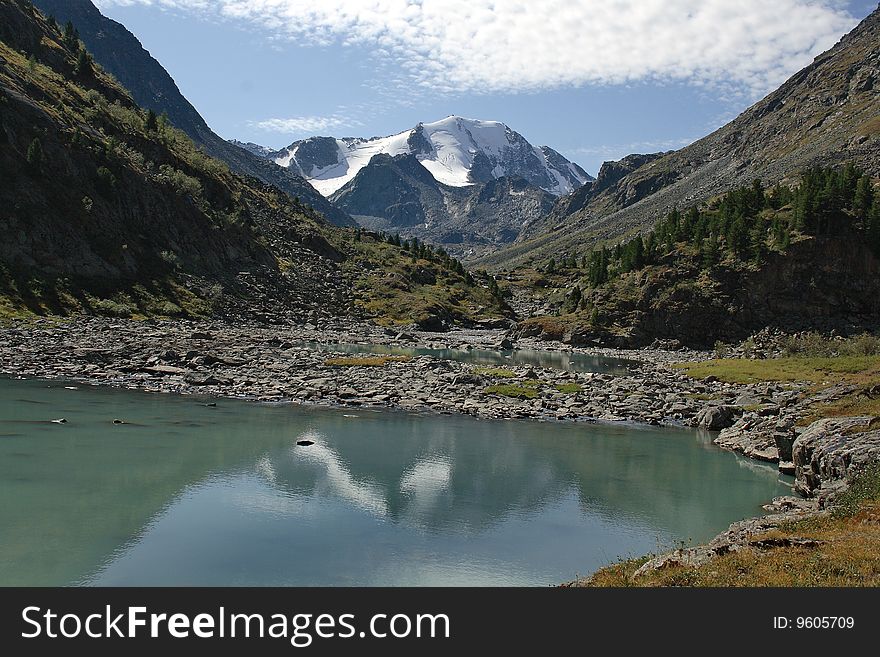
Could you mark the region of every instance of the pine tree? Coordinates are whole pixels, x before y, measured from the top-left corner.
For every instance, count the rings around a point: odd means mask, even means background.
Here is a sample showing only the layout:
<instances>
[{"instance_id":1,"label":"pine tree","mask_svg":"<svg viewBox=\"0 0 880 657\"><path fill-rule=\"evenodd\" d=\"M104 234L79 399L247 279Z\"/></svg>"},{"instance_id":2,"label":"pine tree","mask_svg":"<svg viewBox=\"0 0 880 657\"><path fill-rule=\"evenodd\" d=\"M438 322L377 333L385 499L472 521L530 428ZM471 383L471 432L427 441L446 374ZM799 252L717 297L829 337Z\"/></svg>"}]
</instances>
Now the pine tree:
<instances>
[{"instance_id":1,"label":"pine tree","mask_svg":"<svg viewBox=\"0 0 880 657\"><path fill-rule=\"evenodd\" d=\"M567 313L575 312L581 303L582 295L580 288L576 285L568 295L567 298L565 307Z\"/></svg>"},{"instance_id":2,"label":"pine tree","mask_svg":"<svg viewBox=\"0 0 880 657\"><path fill-rule=\"evenodd\" d=\"M80 48L77 55L77 58L74 70L77 76L88 77L93 73L92 59L91 56L85 48Z\"/></svg>"},{"instance_id":3,"label":"pine tree","mask_svg":"<svg viewBox=\"0 0 880 657\"><path fill-rule=\"evenodd\" d=\"M636 271L640 270L644 267L645 261L644 255L645 255L644 243L640 234L634 240L632 260L632 269Z\"/></svg>"},{"instance_id":4,"label":"pine tree","mask_svg":"<svg viewBox=\"0 0 880 657\"><path fill-rule=\"evenodd\" d=\"M875 195L873 201L872 205L867 218L867 239L870 247L878 258L880 258L880 196Z\"/></svg>"},{"instance_id":5,"label":"pine tree","mask_svg":"<svg viewBox=\"0 0 880 657\"><path fill-rule=\"evenodd\" d=\"M868 175L860 177L856 185L853 202L853 209L857 218L863 221L867 218L872 206L874 199L874 192L872 182Z\"/></svg>"},{"instance_id":6,"label":"pine tree","mask_svg":"<svg viewBox=\"0 0 880 657\"><path fill-rule=\"evenodd\" d=\"M145 121L145 130L149 132L156 132L159 127L158 122L158 118L155 112L151 109L149 109L146 116Z\"/></svg>"},{"instance_id":7,"label":"pine tree","mask_svg":"<svg viewBox=\"0 0 880 657\"><path fill-rule=\"evenodd\" d=\"M70 50L78 49L79 45L79 34L77 29L76 29L71 21L67 21L64 28L63 37L63 44Z\"/></svg>"}]
</instances>

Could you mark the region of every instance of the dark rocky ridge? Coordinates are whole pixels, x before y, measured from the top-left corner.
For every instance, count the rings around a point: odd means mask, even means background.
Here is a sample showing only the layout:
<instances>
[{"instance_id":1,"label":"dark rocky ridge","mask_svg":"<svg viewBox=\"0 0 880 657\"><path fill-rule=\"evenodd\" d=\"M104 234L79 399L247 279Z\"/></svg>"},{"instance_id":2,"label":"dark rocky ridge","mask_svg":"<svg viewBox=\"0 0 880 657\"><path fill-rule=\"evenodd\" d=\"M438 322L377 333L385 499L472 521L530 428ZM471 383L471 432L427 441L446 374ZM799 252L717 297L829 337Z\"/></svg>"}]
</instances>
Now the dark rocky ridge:
<instances>
[{"instance_id":1,"label":"dark rocky ridge","mask_svg":"<svg viewBox=\"0 0 880 657\"><path fill-rule=\"evenodd\" d=\"M439 244L455 255L463 255L513 241L525 225L538 219L550 210L555 199L553 195L518 177L504 177L469 187L451 187L437 182L426 168L411 154L396 156L378 155L349 182L330 198L333 202L357 218L360 224L371 229L384 231Z\"/></svg>"},{"instance_id":2,"label":"dark rocky ridge","mask_svg":"<svg viewBox=\"0 0 880 657\"><path fill-rule=\"evenodd\" d=\"M570 250L572 244L582 244L585 250L600 241L618 239L637 230L646 230L675 206L682 208L761 177L768 185L793 179L805 168L851 162L877 177L880 171L880 8L831 49L732 122L686 148L659 157L653 156L632 171L627 170L638 155L610 165L610 172L627 171L621 178L612 174L613 184L607 185L599 181L560 201L552 215L542 224L543 232L530 231L515 246L483 259L482 263L492 266L520 264L534 257L546 258Z\"/></svg>"},{"instance_id":3,"label":"dark rocky ridge","mask_svg":"<svg viewBox=\"0 0 880 657\"><path fill-rule=\"evenodd\" d=\"M52 15L62 24L69 20L76 26L84 43L100 65L119 80L141 107L154 110L158 114L167 113L172 124L183 131L208 154L224 161L236 172L257 178L263 182L274 185L292 197L296 197L322 214L334 224L345 226L355 225L351 218L333 206L305 180L295 172L278 166L253 152L226 141L213 132L197 111L181 93L171 76L143 47L136 37L122 25L102 15L90 0L37 0L34 4L47 15Z\"/></svg>"}]
</instances>

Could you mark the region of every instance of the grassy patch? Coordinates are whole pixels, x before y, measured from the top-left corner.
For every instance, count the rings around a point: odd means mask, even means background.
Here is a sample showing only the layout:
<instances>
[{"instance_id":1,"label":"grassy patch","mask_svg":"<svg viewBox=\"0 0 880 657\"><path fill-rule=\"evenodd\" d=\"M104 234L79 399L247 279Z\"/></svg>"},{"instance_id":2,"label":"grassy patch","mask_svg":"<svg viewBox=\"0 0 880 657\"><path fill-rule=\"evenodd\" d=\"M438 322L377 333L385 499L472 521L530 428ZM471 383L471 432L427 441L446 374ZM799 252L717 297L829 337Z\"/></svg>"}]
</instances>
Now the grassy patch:
<instances>
[{"instance_id":1,"label":"grassy patch","mask_svg":"<svg viewBox=\"0 0 880 657\"><path fill-rule=\"evenodd\" d=\"M484 376L496 378L512 379L516 377L516 373L509 369L505 368L478 367L474 370L476 374Z\"/></svg>"},{"instance_id":2,"label":"grassy patch","mask_svg":"<svg viewBox=\"0 0 880 657\"><path fill-rule=\"evenodd\" d=\"M856 392L844 396L839 400L825 404L817 405L811 408L811 412L800 421L800 425L805 426L819 419L833 417L880 416L880 397L870 395L865 387Z\"/></svg>"},{"instance_id":3,"label":"grassy patch","mask_svg":"<svg viewBox=\"0 0 880 657\"><path fill-rule=\"evenodd\" d=\"M383 367L395 362L406 362L412 359L408 356L371 356L369 357L339 357L327 359L324 363L325 366L336 367Z\"/></svg>"},{"instance_id":4,"label":"grassy patch","mask_svg":"<svg viewBox=\"0 0 880 657\"><path fill-rule=\"evenodd\" d=\"M512 398L523 399L534 399L538 397L538 382L525 382L527 383L505 384L500 384L488 387L484 391L485 394L493 394Z\"/></svg>"},{"instance_id":5,"label":"grassy patch","mask_svg":"<svg viewBox=\"0 0 880 657\"><path fill-rule=\"evenodd\" d=\"M841 356L837 357L791 357L762 360L740 359L721 359L695 363L687 363L675 365L692 377L702 379L713 375L721 381L733 383L753 383L769 381L826 383L830 379L836 381L846 381L858 384L865 384L875 380L880 381L880 356Z\"/></svg>"},{"instance_id":6,"label":"grassy patch","mask_svg":"<svg viewBox=\"0 0 880 657\"><path fill-rule=\"evenodd\" d=\"M562 393L569 394L575 394L579 393L583 391L583 387L579 384L575 383L568 383L564 384L557 384L554 386L556 390Z\"/></svg>"},{"instance_id":7,"label":"grassy patch","mask_svg":"<svg viewBox=\"0 0 880 657\"><path fill-rule=\"evenodd\" d=\"M634 579L633 575L648 557L625 561L600 570L589 584L597 587L710 586L824 587L839 586L880 586L880 466L874 466L859 476L839 502L832 515L790 523L753 539L753 543L773 544L779 546L751 551L741 551L717 557L699 567L674 567L652 572ZM806 539L815 542L808 546L792 544L792 539Z\"/></svg>"}]
</instances>

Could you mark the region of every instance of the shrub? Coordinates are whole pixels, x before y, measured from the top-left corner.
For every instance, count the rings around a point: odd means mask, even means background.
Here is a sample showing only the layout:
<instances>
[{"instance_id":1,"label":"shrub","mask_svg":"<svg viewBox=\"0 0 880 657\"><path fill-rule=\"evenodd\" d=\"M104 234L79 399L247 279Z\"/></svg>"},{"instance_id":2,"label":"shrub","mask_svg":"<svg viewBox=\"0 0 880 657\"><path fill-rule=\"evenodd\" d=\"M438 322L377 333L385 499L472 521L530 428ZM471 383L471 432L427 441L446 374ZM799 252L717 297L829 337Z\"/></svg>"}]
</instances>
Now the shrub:
<instances>
[{"instance_id":1,"label":"shrub","mask_svg":"<svg viewBox=\"0 0 880 657\"><path fill-rule=\"evenodd\" d=\"M114 174L106 167L102 166L97 169L96 176L97 177L96 186L99 192L106 197L112 196L115 191L117 180Z\"/></svg>"},{"instance_id":2,"label":"shrub","mask_svg":"<svg viewBox=\"0 0 880 657\"><path fill-rule=\"evenodd\" d=\"M29 169L34 173L38 173L41 171L45 157L40 139L37 137L30 143L27 153L26 158Z\"/></svg>"},{"instance_id":3,"label":"shrub","mask_svg":"<svg viewBox=\"0 0 880 657\"><path fill-rule=\"evenodd\" d=\"M196 178L189 176L183 172L168 165L163 164L159 168L159 172L158 179L162 182L168 184L174 188L180 196L184 196L188 195L194 199L200 199L202 194L202 186L200 181Z\"/></svg>"}]
</instances>

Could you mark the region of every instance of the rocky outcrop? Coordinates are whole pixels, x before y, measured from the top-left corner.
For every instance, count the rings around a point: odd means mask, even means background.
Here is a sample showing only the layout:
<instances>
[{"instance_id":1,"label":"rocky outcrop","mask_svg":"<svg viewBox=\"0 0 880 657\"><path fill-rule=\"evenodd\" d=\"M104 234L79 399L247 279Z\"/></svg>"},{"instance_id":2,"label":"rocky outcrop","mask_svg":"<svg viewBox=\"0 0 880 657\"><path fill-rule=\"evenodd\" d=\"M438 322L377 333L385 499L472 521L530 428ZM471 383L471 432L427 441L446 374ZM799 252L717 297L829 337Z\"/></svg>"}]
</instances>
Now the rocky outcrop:
<instances>
[{"instance_id":1,"label":"rocky outcrop","mask_svg":"<svg viewBox=\"0 0 880 657\"><path fill-rule=\"evenodd\" d=\"M676 340L689 348L710 349L716 342L737 343L765 327L790 334L805 331L836 332L846 334L876 330L880 321L880 261L858 232L828 237L809 237L792 244L784 253L771 252L759 267L744 263L720 265L706 271L698 260L683 253L662 263L625 276L609 284L584 293L584 303L601 311L602 319L598 324L591 321L587 310L546 323L540 318L525 319L518 328L518 335L564 340L574 344L605 344L623 348L637 348L650 345L656 340Z\"/></svg>"},{"instance_id":2,"label":"rocky outcrop","mask_svg":"<svg viewBox=\"0 0 880 657\"><path fill-rule=\"evenodd\" d=\"M672 567L698 567L706 564L714 558L733 552L747 551L760 554L764 550L782 547L811 548L820 544L817 540L788 535L776 536L772 532L791 522L824 515L833 504L835 496L846 490L853 478L868 467L880 464L880 418L864 417L822 419L813 423L802 432L793 444L793 457L796 477L794 488L804 498L788 497L777 498L765 508L771 515L735 523L705 545L679 549L650 559L633 574L633 580L650 572Z\"/></svg>"},{"instance_id":3,"label":"rocky outcrop","mask_svg":"<svg viewBox=\"0 0 880 657\"><path fill-rule=\"evenodd\" d=\"M812 424L793 442L793 460L795 468L795 490L805 496L814 496L842 481L849 478L872 463L880 463L880 418L864 417L834 418L820 420Z\"/></svg>"},{"instance_id":4,"label":"rocky outcrop","mask_svg":"<svg viewBox=\"0 0 880 657\"><path fill-rule=\"evenodd\" d=\"M735 552L746 551L754 552L781 546L780 542L766 539L764 535L786 523L814 517L820 513L815 501L796 500L786 497L776 498L768 507L775 510L786 509L781 512L732 524L728 530L718 535L707 544L693 547L681 548L650 559L634 572L631 579L636 580L639 576L655 571L673 567L700 567L716 557ZM787 538L782 545L809 547L816 545L815 540L795 538Z\"/></svg>"},{"instance_id":5,"label":"rocky outcrop","mask_svg":"<svg viewBox=\"0 0 880 657\"><path fill-rule=\"evenodd\" d=\"M715 444L722 448L740 453L750 458L774 463L790 459L782 459L779 444L789 440L794 430L793 423L790 419L773 416L763 418L756 413L748 413L732 426L723 430L715 440Z\"/></svg>"}]
</instances>

